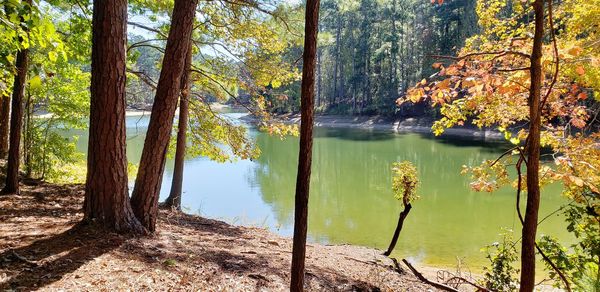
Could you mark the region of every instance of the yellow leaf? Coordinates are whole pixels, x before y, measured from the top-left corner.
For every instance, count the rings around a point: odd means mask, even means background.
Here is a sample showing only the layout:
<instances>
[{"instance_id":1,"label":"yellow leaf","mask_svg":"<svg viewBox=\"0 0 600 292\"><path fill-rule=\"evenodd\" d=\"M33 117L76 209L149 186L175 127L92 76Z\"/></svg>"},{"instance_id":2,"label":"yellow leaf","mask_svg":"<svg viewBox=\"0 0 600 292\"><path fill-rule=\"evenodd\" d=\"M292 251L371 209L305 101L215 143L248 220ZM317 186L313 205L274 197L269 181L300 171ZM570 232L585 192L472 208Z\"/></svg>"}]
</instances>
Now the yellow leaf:
<instances>
[{"instance_id":1,"label":"yellow leaf","mask_svg":"<svg viewBox=\"0 0 600 292\"><path fill-rule=\"evenodd\" d=\"M58 54L56 52L52 51L51 50L48 54L48 57L51 62L56 62L57 60Z\"/></svg>"},{"instance_id":2,"label":"yellow leaf","mask_svg":"<svg viewBox=\"0 0 600 292\"><path fill-rule=\"evenodd\" d=\"M29 85L31 89L38 89L42 87L42 81L40 77L36 75L36 76L30 79L29 81Z\"/></svg>"}]
</instances>

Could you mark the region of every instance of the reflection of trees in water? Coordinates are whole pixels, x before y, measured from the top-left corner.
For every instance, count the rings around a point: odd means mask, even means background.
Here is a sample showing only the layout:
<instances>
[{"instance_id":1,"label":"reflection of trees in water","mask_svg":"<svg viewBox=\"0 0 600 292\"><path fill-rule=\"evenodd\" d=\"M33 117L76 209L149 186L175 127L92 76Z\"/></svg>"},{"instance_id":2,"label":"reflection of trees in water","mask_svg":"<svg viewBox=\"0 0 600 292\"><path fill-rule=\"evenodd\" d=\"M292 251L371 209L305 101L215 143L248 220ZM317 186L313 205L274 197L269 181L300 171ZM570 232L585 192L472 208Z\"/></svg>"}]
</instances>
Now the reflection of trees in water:
<instances>
[{"instance_id":1,"label":"reflection of trees in water","mask_svg":"<svg viewBox=\"0 0 600 292\"><path fill-rule=\"evenodd\" d=\"M498 155L502 149L494 148L482 149L481 145L456 147L451 143L441 143L415 135L394 135L372 140L368 139L368 135L359 131L339 131L318 129L315 137L309 218L309 235L316 241L345 242L384 248L395 226L400 206L391 193L391 163L400 160L410 160L418 167L422 183L420 191L422 198L415 203L414 213L407 220L402 236L411 240L400 239L398 251L413 254L424 252L428 257L443 258L453 262L454 255L468 254L480 258L479 248L495 239L501 227L512 227L514 198L509 190L491 195L471 193L468 188L468 177L463 177L459 173L463 164L475 165ZM263 154L258 160L254 179L261 191L263 200L271 206L278 222L289 227L293 222L294 193L298 140L294 138L282 140L261 133L255 138Z\"/></svg>"}]
</instances>

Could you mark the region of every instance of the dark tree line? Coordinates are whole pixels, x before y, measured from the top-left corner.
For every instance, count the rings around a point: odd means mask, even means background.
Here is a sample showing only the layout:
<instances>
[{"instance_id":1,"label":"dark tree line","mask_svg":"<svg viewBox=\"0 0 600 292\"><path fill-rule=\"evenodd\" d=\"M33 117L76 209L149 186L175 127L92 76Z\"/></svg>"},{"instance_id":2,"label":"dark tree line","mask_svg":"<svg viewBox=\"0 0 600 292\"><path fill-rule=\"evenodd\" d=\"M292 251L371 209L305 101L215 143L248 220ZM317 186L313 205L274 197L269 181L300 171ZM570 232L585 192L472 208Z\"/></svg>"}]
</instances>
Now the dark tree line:
<instances>
[{"instance_id":1,"label":"dark tree line","mask_svg":"<svg viewBox=\"0 0 600 292\"><path fill-rule=\"evenodd\" d=\"M466 38L477 32L477 19L475 9L476 0L462 0L446 1L442 4L432 4L428 1L410 0L393 0L379 1L371 0L349 1L327 0L321 2L321 13L319 27L319 44L317 56L315 105L320 112L344 114L391 114L396 112L395 100L404 94L409 87L435 71L431 67L435 60L430 55L454 55L462 46ZM277 112L299 111L299 97L296 84L287 87L287 99L272 98L272 111ZM424 107L405 106L400 108L401 114L410 115L423 114ZM297 59L297 51L291 49L289 59Z\"/></svg>"}]
</instances>

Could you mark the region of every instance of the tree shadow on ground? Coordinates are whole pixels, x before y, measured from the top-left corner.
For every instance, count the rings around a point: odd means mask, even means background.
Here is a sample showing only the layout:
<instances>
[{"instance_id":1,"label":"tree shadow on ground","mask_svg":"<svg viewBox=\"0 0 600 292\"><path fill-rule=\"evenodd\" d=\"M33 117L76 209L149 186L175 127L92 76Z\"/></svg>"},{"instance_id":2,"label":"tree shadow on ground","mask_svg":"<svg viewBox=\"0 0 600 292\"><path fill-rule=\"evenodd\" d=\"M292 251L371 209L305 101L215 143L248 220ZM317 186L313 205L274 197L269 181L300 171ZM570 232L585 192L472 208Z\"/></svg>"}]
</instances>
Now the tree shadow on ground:
<instances>
[{"instance_id":1,"label":"tree shadow on ground","mask_svg":"<svg viewBox=\"0 0 600 292\"><path fill-rule=\"evenodd\" d=\"M166 223L166 225L173 225L204 233L217 234L234 238L239 237L243 232L240 228L228 224L222 221L201 217L196 215L192 215L177 211L161 210L160 213L160 224Z\"/></svg>"},{"instance_id":2,"label":"tree shadow on ground","mask_svg":"<svg viewBox=\"0 0 600 292\"><path fill-rule=\"evenodd\" d=\"M127 238L116 234L112 234L93 226L86 226L74 225L81 220L80 214L83 197L83 187L79 185L54 185L41 182L33 185L21 185L21 195L8 195L0 196L0 223L0 276L0 291L10 290L27 291L38 289L59 280L66 274L73 272L89 261L120 246Z\"/></svg>"},{"instance_id":3,"label":"tree shadow on ground","mask_svg":"<svg viewBox=\"0 0 600 292\"><path fill-rule=\"evenodd\" d=\"M26 291L35 290L59 280L65 275L74 271L89 261L118 247L124 242L126 238L115 234L109 234L92 226L77 226L57 235L36 241L27 246L6 250L0 254L0 270L10 278L0 285L0 290L13 290Z\"/></svg>"}]
</instances>

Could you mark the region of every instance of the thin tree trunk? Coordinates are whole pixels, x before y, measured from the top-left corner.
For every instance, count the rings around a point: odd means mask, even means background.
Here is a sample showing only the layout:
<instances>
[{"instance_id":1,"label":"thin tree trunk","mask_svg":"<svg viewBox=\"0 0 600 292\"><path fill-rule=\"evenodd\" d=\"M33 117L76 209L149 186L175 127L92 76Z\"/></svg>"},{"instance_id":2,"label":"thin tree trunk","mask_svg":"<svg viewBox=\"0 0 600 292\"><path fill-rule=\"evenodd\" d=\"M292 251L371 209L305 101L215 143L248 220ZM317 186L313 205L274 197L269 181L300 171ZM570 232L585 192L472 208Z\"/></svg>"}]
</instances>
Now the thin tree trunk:
<instances>
[{"instance_id":1,"label":"thin tree trunk","mask_svg":"<svg viewBox=\"0 0 600 292\"><path fill-rule=\"evenodd\" d=\"M303 72L301 88L301 123L298 167L295 198L295 213L293 247L292 258L290 291L295 292L304 290L304 276L306 245L307 226L309 191L312 159L314 95L315 85L315 69L317 45L319 7L319 0L307 0L305 20L305 31L303 61Z\"/></svg>"},{"instance_id":2,"label":"thin tree trunk","mask_svg":"<svg viewBox=\"0 0 600 292\"><path fill-rule=\"evenodd\" d=\"M338 86L338 78L340 53L341 31L341 16L338 16L336 27L336 40L334 60L334 64L333 85L333 93L331 97L332 101L330 103L330 107L336 104L337 99L339 91Z\"/></svg>"},{"instance_id":3,"label":"thin tree trunk","mask_svg":"<svg viewBox=\"0 0 600 292\"><path fill-rule=\"evenodd\" d=\"M173 121L181 85L181 78L183 73L194 21L196 8L198 0L176 0L172 16L171 26L164 54L163 65L157 87L156 93L138 172L131 200L134 212L143 225L151 232L155 232L156 219L158 212L158 202L168 146L172 130Z\"/></svg>"},{"instance_id":4,"label":"thin tree trunk","mask_svg":"<svg viewBox=\"0 0 600 292\"><path fill-rule=\"evenodd\" d=\"M32 111L32 107L31 94L29 91L25 103L25 110L23 134L24 134L23 141L23 154L24 158L25 178L32 179L33 175L32 154L31 152L33 140L31 121Z\"/></svg>"},{"instance_id":5,"label":"thin tree trunk","mask_svg":"<svg viewBox=\"0 0 600 292\"><path fill-rule=\"evenodd\" d=\"M403 224L411 209L412 209L412 205L410 203L406 205L405 204L403 211L400 213L398 222L391 241L389 247L383 255L388 256L391 254L396 245L401 231L403 227Z\"/></svg>"},{"instance_id":6,"label":"thin tree trunk","mask_svg":"<svg viewBox=\"0 0 600 292\"><path fill-rule=\"evenodd\" d=\"M189 115L189 98L191 87L190 73L192 61L192 43L190 42L188 49L187 56L182 79L181 82L181 88L178 125L177 142L176 148L174 169L170 194L164 203L165 207L181 211L182 188L183 180L184 166L186 150L186 137Z\"/></svg>"},{"instance_id":7,"label":"thin tree trunk","mask_svg":"<svg viewBox=\"0 0 600 292\"><path fill-rule=\"evenodd\" d=\"M396 11L396 1L394 0L392 4L392 33L393 37L392 40L391 55L392 57L391 62L392 68L392 89L391 100L394 101L398 96L398 68L397 61L398 63L397 57L399 49L398 46L398 31L396 25L397 12Z\"/></svg>"},{"instance_id":8,"label":"thin tree trunk","mask_svg":"<svg viewBox=\"0 0 600 292\"><path fill-rule=\"evenodd\" d=\"M340 92L338 97L339 97L338 103L342 103L344 101L346 93L345 90L345 80L344 75L345 77L344 68L344 64L343 60L340 60L340 72L339 70L340 81L339 90ZM341 57L341 52L340 55Z\"/></svg>"},{"instance_id":9,"label":"thin tree trunk","mask_svg":"<svg viewBox=\"0 0 600 292\"><path fill-rule=\"evenodd\" d=\"M539 171L540 147L540 125L541 121L540 104L542 73L541 67L542 47L542 43L544 31L544 0L536 0L533 4L535 16L535 30L533 47L531 57L531 80L529 100L530 122L528 140L526 147L527 155L527 201L522 232L521 267L521 276L520 291L528 292L533 291L535 284L535 244L538 221L538 214L540 202Z\"/></svg>"},{"instance_id":10,"label":"thin tree trunk","mask_svg":"<svg viewBox=\"0 0 600 292\"><path fill-rule=\"evenodd\" d=\"M19 185L20 149L23 120L23 115L24 107L23 102L26 78L28 69L28 61L29 49L22 49L17 53L16 66L17 73L14 78L12 97L12 107L10 123L9 147L5 186L1 193L8 194L19 194L20 190ZM31 1L27 2L31 5Z\"/></svg>"},{"instance_id":11,"label":"thin tree trunk","mask_svg":"<svg viewBox=\"0 0 600 292\"><path fill-rule=\"evenodd\" d=\"M317 106L319 109L321 105L322 93L322 66L321 62L322 58L321 57L322 53L322 49L318 49L317 54L317 78L318 76L317 85Z\"/></svg>"},{"instance_id":12,"label":"thin tree trunk","mask_svg":"<svg viewBox=\"0 0 600 292\"><path fill-rule=\"evenodd\" d=\"M10 118L10 102L11 100L9 95L4 95L0 95L1 100L0 103L0 160L6 157L8 153L9 132Z\"/></svg>"},{"instance_id":13,"label":"thin tree trunk","mask_svg":"<svg viewBox=\"0 0 600 292\"><path fill-rule=\"evenodd\" d=\"M129 201L127 167L125 109L126 55L125 48L126 42L127 0L94 0L93 5L92 36L90 124L88 148L87 173L84 206L84 222L97 224L118 232L126 232L143 233L144 229L134 215Z\"/></svg>"}]
</instances>

